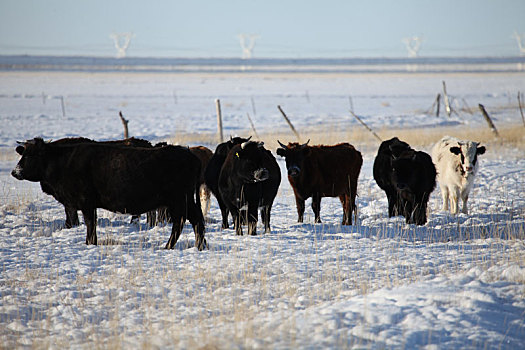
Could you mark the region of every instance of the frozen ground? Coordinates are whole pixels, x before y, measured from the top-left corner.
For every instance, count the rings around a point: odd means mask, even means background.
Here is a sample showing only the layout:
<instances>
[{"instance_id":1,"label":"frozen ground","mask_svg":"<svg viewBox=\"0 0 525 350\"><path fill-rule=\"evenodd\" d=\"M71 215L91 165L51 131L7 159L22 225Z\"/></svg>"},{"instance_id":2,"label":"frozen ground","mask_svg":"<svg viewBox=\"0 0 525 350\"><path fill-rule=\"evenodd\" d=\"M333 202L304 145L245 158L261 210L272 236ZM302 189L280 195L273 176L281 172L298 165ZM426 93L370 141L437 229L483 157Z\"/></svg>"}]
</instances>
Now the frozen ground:
<instances>
[{"instance_id":1,"label":"frozen ground","mask_svg":"<svg viewBox=\"0 0 525 350\"><path fill-rule=\"evenodd\" d=\"M458 128L486 128L480 113L435 117L427 113L445 79L456 109L484 103L497 126L522 125L517 110L501 108L512 103L517 91L525 91L525 74L383 75L255 75L28 73L0 73L0 343L7 347L91 348L96 347L153 348L444 348L525 348L525 151L521 148L487 145L469 204L471 215L454 216L441 212L439 188L431 196L429 222L424 227L407 226L401 218L388 219L386 198L374 182L371 169L376 148L349 141L364 152L365 162L358 182L359 219L352 227L341 227L342 210L337 199L322 199L322 224L314 224L308 201L305 223L298 225L293 194L285 176L272 210L272 234L237 237L233 230L220 230L218 206L213 199L206 237L211 249L201 252L195 251L193 234L187 226L173 252L162 249L169 236L169 227L148 228L143 219L139 225L129 225L129 217L99 210L98 235L101 246L85 246L85 226L65 230L62 206L41 191L38 184L17 181L9 175L18 158L14 151L16 141L41 136L49 140L73 135L101 139L121 138L122 126L117 116L121 109L130 121L130 132L134 136L160 141L176 134L211 134L216 132L214 99L221 98L226 134L247 134L249 112L259 133L287 132L287 127L275 106L280 104L291 117L298 130L343 130L362 127L347 114L351 99L354 110L374 129Z\"/></svg>"}]
</instances>

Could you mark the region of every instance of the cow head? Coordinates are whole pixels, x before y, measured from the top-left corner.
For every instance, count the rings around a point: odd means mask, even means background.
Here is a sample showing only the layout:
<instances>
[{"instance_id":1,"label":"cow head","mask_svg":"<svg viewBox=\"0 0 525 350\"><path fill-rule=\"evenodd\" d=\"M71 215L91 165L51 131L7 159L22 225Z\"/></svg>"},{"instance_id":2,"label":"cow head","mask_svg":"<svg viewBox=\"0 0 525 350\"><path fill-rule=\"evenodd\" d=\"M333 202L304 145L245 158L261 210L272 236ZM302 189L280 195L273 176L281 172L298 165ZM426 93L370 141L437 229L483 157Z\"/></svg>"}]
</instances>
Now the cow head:
<instances>
[{"instance_id":1,"label":"cow head","mask_svg":"<svg viewBox=\"0 0 525 350\"><path fill-rule=\"evenodd\" d=\"M399 196L404 199L411 202L415 200L413 189L416 188L416 184L418 180L418 174L414 170L416 158L416 153L413 151L406 151L397 157L394 157L391 162L392 169L391 174L391 182L397 191Z\"/></svg>"},{"instance_id":2,"label":"cow head","mask_svg":"<svg viewBox=\"0 0 525 350\"><path fill-rule=\"evenodd\" d=\"M245 142L246 142L250 141L251 137L251 136L247 138L238 137L234 137L230 136L230 140L227 141L219 144L215 150L215 154L225 157L227 156L229 152L235 145L239 145Z\"/></svg>"},{"instance_id":3,"label":"cow head","mask_svg":"<svg viewBox=\"0 0 525 350\"><path fill-rule=\"evenodd\" d=\"M294 178L298 177L303 169L305 160L310 153L310 147L308 147L309 140L304 144L294 143L290 143L286 146L279 141L278 142L281 147L276 150L276 153L280 156L285 158L288 176Z\"/></svg>"},{"instance_id":4,"label":"cow head","mask_svg":"<svg viewBox=\"0 0 525 350\"><path fill-rule=\"evenodd\" d=\"M465 176L470 176L474 175L478 167L477 164L477 156L485 153L486 149L484 146L479 146L479 143L471 141L463 141L458 143L456 146L450 147L450 152L455 155L459 157L460 167L461 173Z\"/></svg>"},{"instance_id":5,"label":"cow head","mask_svg":"<svg viewBox=\"0 0 525 350\"><path fill-rule=\"evenodd\" d=\"M399 158L403 153L408 151L408 152L412 151L412 149L409 144L405 142L400 140L396 137L395 137L388 141L387 140L388 146L388 151L387 151L391 156L393 158Z\"/></svg>"},{"instance_id":6,"label":"cow head","mask_svg":"<svg viewBox=\"0 0 525 350\"><path fill-rule=\"evenodd\" d=\"M22 155L22 157L11 173L12 176L19 180L37 181L41 181L44 171L44 157L46 149L46 143L40 138L35 138L35 139L27 141L16 147L16 152Z\"/></svg>"},{"instance_id":7,"label":"cow head","mask_svg":"<svg viewBox=\"0 0 525 350\"><path fill-rule=\"evenodd\" d=\"M264 181L269 178L269 172L263 165L263 158L265 150L263 146L263 142L246 141L232 148L229 154L232 156L235 163L235 174L239 176L245 183L252 183Z\"/></svg>"}]
</instances>

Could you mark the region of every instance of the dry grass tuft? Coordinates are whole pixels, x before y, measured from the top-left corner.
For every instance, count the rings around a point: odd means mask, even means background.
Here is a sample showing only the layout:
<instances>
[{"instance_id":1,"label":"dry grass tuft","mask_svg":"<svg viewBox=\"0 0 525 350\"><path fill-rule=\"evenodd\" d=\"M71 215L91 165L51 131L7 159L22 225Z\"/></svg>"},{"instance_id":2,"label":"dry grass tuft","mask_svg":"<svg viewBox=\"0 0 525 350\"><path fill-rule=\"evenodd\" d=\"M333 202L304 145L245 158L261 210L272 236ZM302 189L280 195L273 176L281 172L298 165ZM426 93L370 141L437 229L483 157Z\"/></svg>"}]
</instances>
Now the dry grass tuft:
<instances>
[{"instance_id":1,"label":"dry grass tuft","mask_svg":"<svg viewBox=\"0 0 525 350\"><path fill-rule=\"evenodd\" d=\"M16 152L14 147L4 147L0 148L0 161L14 161L19 159L20 157L21 156L17 153Z\"/></svg>"},{"instance_id":2,"label":"dry grass tuft","mask_svg":"<svg viewBox=\"0 0 525 350\"><path fill-rule=\"evenodd\" d=\"M381 129L375 131L384 141L395 136L407 142L415 148L420 149L429 148L446 134L461 139L477 141L489 146L493 149L510 148L525 149L525 129L521 124L504 126L498 129L500 137L496 138L490 129L486 128L465 126L455 127L400 129ZM306 142L310 140L310 145L321 144L334 144L342 142L348 142L352 144L358 149L365 152L370 151L375 153L380 143L371 133L361 127L342 130L336 126L329 126L320 131L318 127L300 131L301 138L300 142ZM194 134L176 134L167 141L171 143L185 145L201 144L206 145L214 150L215 146L218 142L217 134L207 133ZM271 150L279 148L278 140L284 144L298 140L288 129L283 131L259 133L260 140L265 142L266 147ZM254 135L251 129L239 133L240 136Z\"/></svg>"}]
</instances>

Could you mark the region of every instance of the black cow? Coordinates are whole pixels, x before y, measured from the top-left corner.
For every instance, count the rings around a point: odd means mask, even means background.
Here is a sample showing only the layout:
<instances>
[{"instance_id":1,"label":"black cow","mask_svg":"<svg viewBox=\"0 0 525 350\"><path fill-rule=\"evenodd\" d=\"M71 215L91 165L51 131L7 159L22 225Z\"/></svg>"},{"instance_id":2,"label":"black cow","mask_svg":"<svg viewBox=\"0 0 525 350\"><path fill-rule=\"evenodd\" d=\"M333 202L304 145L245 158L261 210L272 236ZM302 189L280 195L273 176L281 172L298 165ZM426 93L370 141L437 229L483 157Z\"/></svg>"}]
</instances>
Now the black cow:
<instances>
[{"instance_id":1,"label":"black cow","mask_svg":"<svg viewBox=\"0 0 525 350\"><path fill-rule=\"evenodd\" d=\"M414 223L418 225L424 225L427 220L427 204L431 193L434 189L436 184L436 170L431 158L427 153L420 151L416 151L409 146L406 142L401 141L396 137L381 143L378 153L374 161L373 170L374 178L380 188L384 190L387 196L388 202L388 211L389 217L399 215L403 215L406 219L406 223Z\"/></svg>"},{"instance_id":2,"label":"black cow","mask_svg":"<svg viewBox=\"0 0 525 350\"><path fill-rule=\"evenodd\" d=\"M77 137L73 138L65 138L50 142L53 144L65 144L94 143L99 142L103 143L127 146L136 147L142 147L151 148L152 144L146 140L133 137L121 140L105 141L94 141L94 140L82 137ZM65 205L64 207L66 216L65 223L65 228L71 228L79 225L78 210L77 208L73 208ZM54 196L52 187L42 180L40 184L44 193ZM25 149L25 143L21 143L16 149L16 150L21 156ZM133 216L131 221L138 220L138 216ZM151 226L151 220L148 212L148 221Z\"/></svg>"},{"instance_id":3,"label":"black cow","mask_svg":"<svg viewBox=\"0 0 525 350\"><path fill-rule=\"evenodd\" d=\"M180 235L186 218L190 220L195 232L196 241L195 245L200 251L207 245L204 236L204 221L198 199L198 187L197 182L200 172L200 162L187 148L172 146L157 148L139 148L98 143L60 144L45 143L40 137L26 142L22 157L11 174L17 179L44 183L51 188L54 198L67 207L78 208L82 211L87 229L86 244L97 244L96 227L96 209L101 208L115 212L137 215L163 206L167 207L174 221L170 238L165 248L173 248Z\"/></svg>"},{"instance_id":4,"label":"black cow","mask_svg":"<svg viewBox=\"0 0 525 350\"><path fill-rule=\"evenodd\" d=\"M220 195L228 210L232 213L236 233L242 236L242 223L247 222L249 235L256 235L256 227L258 219L257 209L261 207L261 215L265 228L265 233L270 232L270 220L271 208L281 181L280 169L272 153L265 149L262 142L247 141L239 145L235 145L228 153L221 170L218 183Z\"/></svg>"},{"instance_id":5,"label":"black cow","mask_svg":"<svg viewBox=\"0 0 525 350\"><path fill-rule=\"evenodd\" d=\"M290 143L286 146L279 142L281 148L277 149L277 154L285 158L289 181L294 191L298 215L298 222L302 222L305 209L305 200L312 196L312 208L314 212L316 224L320 222L320 205L322 197L339 197L343 207L343 225L352 225L351 213L356 211L355 199L357 192L357 181L363 161L361 153L348 143L343 143L332 146L308 146L308 142L304 144Z\"/></svg>"},{"instance_id":6,"label":"black cow","mask_svg":"<svg viewBox=\"0 0 525 350\"><path fill-rule=\"evenodd\" d=\"M222 228L229 228L228 219L229 211L221 196L219 189L219 178L222 167L230 150L236 145L249 141L251 138L230 137L229 141L221 143L218 145L205 170L204 177L205 183L216 198L218 202L222 217Z\"/></svg>"},{"instance_id":7,"label":"black cow","mask_svg":"<svg viewBox=\"0 0 525 350\"><path fill-rule=\"evenodd\" d=\"M206 217L209 210L211 193L209 189L204 182L204 172L210 159L214 153L209 149L203 146L195 146L193 147L189 147L190 152L196 156L201 163L201 172L198 180L198 184L200 188L200 203L202 211L204 217ZM148 223L151 227L162 223L171 223L171 219L168 214L166 208L162 207L155 211L151 211L147 213L147 219ZM160 147L167 146L168 142L160 142L153 147Z\"/></svg>"}]
</instances>

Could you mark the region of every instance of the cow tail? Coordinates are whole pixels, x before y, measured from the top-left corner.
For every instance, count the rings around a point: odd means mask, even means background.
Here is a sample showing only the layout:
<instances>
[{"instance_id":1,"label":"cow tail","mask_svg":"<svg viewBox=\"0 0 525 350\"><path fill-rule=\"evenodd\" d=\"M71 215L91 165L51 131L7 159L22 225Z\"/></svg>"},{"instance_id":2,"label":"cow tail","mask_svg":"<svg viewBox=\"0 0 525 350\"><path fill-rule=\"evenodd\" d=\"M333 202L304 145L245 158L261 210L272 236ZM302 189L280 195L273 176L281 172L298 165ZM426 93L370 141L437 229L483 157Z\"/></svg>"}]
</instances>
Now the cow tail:
<instances>
[{"instance_id":1,"label":"cow tail","mask_svg":"<svg viewBox=\"0 0 525 350\"><path fill-rule=\"evenodd\" d=\"M201 168L201 164L200 160L197 159L196 166L196 170L194 178L195 180L194 182L195 202L199 211L202 213L202 210L200 198L200 189L201 183L200 185Z\"/></svg>"}]
</instances>

